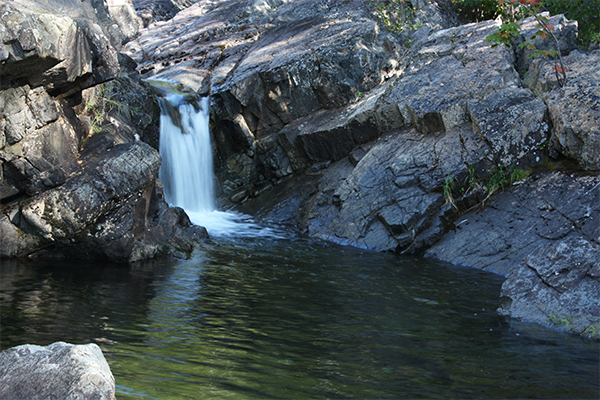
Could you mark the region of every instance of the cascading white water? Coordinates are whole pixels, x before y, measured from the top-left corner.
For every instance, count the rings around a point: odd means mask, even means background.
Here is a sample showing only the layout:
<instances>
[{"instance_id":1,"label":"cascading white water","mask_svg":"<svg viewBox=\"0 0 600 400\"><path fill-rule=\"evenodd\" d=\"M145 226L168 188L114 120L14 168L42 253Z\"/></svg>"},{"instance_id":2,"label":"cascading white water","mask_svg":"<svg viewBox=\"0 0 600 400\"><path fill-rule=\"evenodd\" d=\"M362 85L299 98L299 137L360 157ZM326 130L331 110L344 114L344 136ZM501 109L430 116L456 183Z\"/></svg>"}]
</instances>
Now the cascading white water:
<instances>
[{"instance_id":1,"label":"cascading white water","mask_svg":"<svg viewBox=\"0 0 600 400\"><path fill-rule=\"evenodd\" d=\"M249 216L238 213L218 211L215 206L215 188L212 150L209 125L209 98L182 92L173 82L159 81L149 81L163 96L158 98L161 109L160 126L160 152L162 163L159 172L159 178L163 183L166 202L172 206L178 206L184 209L193 223L205 227L210 236L220 236L253 237L259 236L278 237L284 236L281 232L255 224Z\"/></svg>"},{"instance_id":2,"label":"cascading white water","mask_svg":"<svg viewBox=\"0 0 600 400\"><path fill-rule=\"evenodd\" d=\"M164 186L166 201L191 212L205 212L214 210L214 184L213 161L208 120L209 98L192 99L193 103L188 103L184 95L176 94L170 94L165 98L160 99L161 108L160 127L160 152L162 160L159 176ZM174 113L180 121L173 121Z\"/></svg>"}]
</instances>

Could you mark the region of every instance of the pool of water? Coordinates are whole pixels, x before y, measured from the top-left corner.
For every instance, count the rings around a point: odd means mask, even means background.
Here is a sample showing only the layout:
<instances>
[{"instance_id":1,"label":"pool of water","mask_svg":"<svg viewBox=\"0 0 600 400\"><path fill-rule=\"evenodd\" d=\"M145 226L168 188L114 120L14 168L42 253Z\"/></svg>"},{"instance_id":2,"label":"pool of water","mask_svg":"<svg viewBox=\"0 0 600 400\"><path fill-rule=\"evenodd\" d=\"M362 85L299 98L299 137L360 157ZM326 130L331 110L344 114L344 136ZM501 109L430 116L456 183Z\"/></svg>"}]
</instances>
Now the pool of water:
<instances>
[{"instance_id":1,"label":"pool of water","mask_svg":"<svg viewBox=\"0 0 600 400\"><path fill-rule=\"evenodd\" d=\"M582 399L599 397L599 343L563 334L536 325L505 318L496 314L502 277L474 269L459 267L425 259L400 257L300 239L222 239L197 251L191 259L141 262L130 266L58 261L2 260L0 301L1 321L0 349L26 343L45 345L58 341L99 344L113 370L119 399L210 399L411 398L523 398Z\"/></svg>"}]
</instances>

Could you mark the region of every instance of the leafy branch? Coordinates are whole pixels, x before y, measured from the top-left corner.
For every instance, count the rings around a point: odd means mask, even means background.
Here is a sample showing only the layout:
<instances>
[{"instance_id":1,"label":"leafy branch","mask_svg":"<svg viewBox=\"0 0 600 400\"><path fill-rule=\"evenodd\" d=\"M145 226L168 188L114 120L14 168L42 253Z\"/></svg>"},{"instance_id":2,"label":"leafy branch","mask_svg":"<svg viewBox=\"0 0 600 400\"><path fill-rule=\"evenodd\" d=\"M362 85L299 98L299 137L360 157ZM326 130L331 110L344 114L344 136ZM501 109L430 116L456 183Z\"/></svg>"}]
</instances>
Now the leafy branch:
<instances>
[{"instance_id":1,"label":"leafy branch","mask_svg":"<svg viewBox=\"0 0 600 400\"><path fill-rule=\"evenodd\" d=\"M541 5L539 0L499 0L499 6L508 6L513 8L513 12L505 14L509 15L509 20L503 23L496 32L486 37L486 41L492 43L492 49L502 44L511 49L511 45L520 35L521 27L515 22L514 15L514 6L519 7L536 20L538 29L533 36L518 46L532 51L528 56L534 58L539 57L545 59L549 63L551 59L555 60L553 68L556 75L557 81L562 88L567 82L567 68L564 63L560 49L560 45L555 33L555 27L549 24L549 19L538 11ZM543 50L537 49L533 41L537 38L552 38L556 50Z\"/></svg>"}]
</instances>

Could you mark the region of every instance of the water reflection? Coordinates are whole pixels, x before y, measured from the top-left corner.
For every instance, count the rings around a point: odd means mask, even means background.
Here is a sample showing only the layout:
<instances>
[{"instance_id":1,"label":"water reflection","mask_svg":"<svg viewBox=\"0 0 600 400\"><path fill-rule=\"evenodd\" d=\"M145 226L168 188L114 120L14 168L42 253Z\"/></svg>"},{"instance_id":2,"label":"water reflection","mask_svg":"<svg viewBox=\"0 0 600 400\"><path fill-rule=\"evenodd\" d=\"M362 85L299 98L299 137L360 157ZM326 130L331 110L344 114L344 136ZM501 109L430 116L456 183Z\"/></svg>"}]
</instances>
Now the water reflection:
<instances>
[{"instance_id":1,"label":"water reflection","mask_svg":"<svg viewBox=\"0 0 600 400\"><path fill-rule=\"evenodd\" d=\"M81 343L95 341L101 345L116 378L119 398L324 398L542 398L598 398L598 343L553 332L535 325L506 320L495 313L501 278L481 271L341 247L307 241L235 239L198 252L188 261L148 261L131 267L51 262L2 263L2 349L22 343L46 344L59 340Z\"/></svg>"}]
</instances>

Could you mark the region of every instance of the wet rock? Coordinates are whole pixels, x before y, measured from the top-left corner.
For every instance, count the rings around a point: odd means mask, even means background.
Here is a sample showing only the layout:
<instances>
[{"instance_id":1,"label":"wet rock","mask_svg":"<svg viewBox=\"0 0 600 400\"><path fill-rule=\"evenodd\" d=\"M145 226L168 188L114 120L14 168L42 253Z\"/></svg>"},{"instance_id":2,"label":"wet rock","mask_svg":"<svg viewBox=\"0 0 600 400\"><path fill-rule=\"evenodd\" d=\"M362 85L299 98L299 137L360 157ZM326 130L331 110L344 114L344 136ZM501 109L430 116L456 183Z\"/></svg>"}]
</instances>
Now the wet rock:
<instances>
[{"instance_id":1,"label":"wet rock","mask_svg":"<svg viewBox=\"0 0 600 400\"><path fill-rule=\"evenodd\" d=\"M510 271L502 287L500 313L532 321L596 339L600 339L600 312L598 308L600 297L600 249L597 244L581 238L570 237L550 245L542 247L528 255L525 260Z\"/></svg>"},{"instance_id":2,"label":"wet rock","mask_svg":"<svg viewBox=\"0 0 600 400\"><path fill-rule=\"evenodd\" d=\"M105 359L100 348L96 344L80 345L75 345L62 342L58 342L45 347L27 344L11 348L0 353L0 397L13 400L26 399L92 399L115 400L115 380Z\"/></svg>"}]
</instances>

